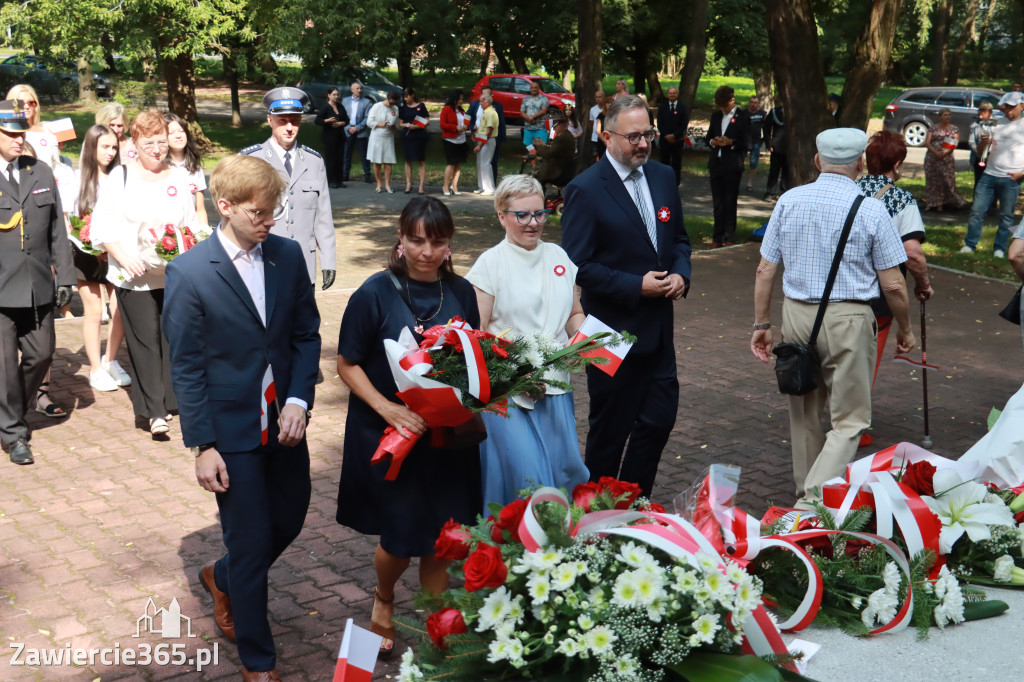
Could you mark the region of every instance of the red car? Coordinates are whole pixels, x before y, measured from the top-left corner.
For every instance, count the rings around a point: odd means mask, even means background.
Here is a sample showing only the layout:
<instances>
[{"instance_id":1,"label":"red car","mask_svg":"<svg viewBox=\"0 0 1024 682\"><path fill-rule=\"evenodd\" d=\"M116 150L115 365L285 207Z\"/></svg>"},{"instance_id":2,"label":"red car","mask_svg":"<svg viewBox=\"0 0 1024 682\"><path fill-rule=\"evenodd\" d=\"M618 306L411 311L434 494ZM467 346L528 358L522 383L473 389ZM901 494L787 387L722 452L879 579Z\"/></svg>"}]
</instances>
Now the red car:
<instances>
[{"instance_id":1,"label":"red car","mask_svg":"<svg viewBox=\"0 0 1024 682\"><path fill-rule=\"evenodd\" d=\"M575 108L576 104L575 95L550 78L526 74L495 74L482 77L472 89L471 100L479 99L481 88L488 85L492 88L494 101L502 105L506 119L521 120L521 100L529 95L531 81L538 83L541 91L549 101L549 106L563 111L567 104Z\"/></svg>"}]
</instances>

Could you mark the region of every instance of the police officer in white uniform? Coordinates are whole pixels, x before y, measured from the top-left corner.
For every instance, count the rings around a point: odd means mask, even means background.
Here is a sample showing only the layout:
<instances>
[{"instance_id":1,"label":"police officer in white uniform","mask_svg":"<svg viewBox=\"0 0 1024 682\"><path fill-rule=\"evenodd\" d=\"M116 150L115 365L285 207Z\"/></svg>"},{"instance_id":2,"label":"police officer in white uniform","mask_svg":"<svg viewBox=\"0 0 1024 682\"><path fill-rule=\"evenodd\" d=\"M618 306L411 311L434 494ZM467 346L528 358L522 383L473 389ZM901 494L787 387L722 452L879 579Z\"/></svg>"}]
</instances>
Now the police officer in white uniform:
<instances>
[{"instance_id":1,"label":"police officer in white uniform","mask_svg":"<svg viewBox=\"0 0 1024 682\"><path fill-rule=\"evenodd\" d=\"M0 440L13 463L25 465L34 461L28 442L30 436L25 417L30 396L35 395L50 366L55 348L54 307L60 308L71 300L71 287L75 280L71 247L66 234L61 204L53 174L47 165L31 157L21 156L28 124L20 99L0 102ZM56 274L56 297L51 266Z\"/></svg>"},{"instance_id":2,"label":"police officer in white uniform","mask_svg":"<svg viewBox=\"0 0 1024 682\"><path fill-rule=\"evenodd\" d=\"M280 87L267 92L262 103L269 108L267 119L272 131L271 137L263 143L250 146L242 150L241 154L260 156L270 163L285 179L287 187L282 198L283 213L270 232L299 242L302 248L311 282L315 284L317 253L322 271L322 289L326 290L334 283L336 274L335 238L330 199L325 167L320 154L307 146L296 143L304 107L310 98L306 93L296 88Z\"/></svg>"}]
</instances>

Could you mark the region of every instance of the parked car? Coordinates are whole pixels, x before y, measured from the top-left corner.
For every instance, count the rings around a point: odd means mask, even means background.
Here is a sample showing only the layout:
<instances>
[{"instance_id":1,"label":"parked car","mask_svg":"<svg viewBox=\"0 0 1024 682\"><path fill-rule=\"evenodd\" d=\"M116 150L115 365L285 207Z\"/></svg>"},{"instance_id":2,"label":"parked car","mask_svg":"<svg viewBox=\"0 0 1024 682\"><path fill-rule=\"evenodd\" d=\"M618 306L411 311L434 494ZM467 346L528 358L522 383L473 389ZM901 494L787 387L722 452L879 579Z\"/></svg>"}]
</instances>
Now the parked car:
<instances>
[{"instance_id":1,"label":"parked car","mask_svg":"<svg viewBox=\"0 0 1024 682\"><path fill-rule=\"evenodd\" d=\"M350 95L351 84L356 81L363 85L362 95L374 103L381 101L387 97L388 92L396 92L401 102L402 88L392 82L377 69L365 66L350 67L346 66L325 68L313 76L304 78L296 85L310 96L310 102L306 109L306 113L316 113L327 101L327 93L333 86L339 89L339 99Z\"/></svg>"},{"instance_id":2,"label":"parked car","mask_svg":"<svg viewBox=\"0 0 1024 682\"><path fill-rule=\"evenodd\" d=\"M952 115L952 122L959 128L960 147L967 147L971 122L975 121L978 106L987 101L995 107L1003 92L986 88L933 86L907 89L902 92L887 106L883 124L888 131L902 135L907 145L911 147L919 147L924 145L928 129L939 121L939 112L943 109L949 109ZM993 116L999 126L1008 121L999 109L994 109Z\"/></svg>"},{"instance_id":3,"label":"parked car","mask_svg":"<svg viewBox=\"0 0 1024 682\"><path fill-rule=\"evenodd\" d=\"M494 74L482 77L473 88L471 95L472 100L478 99L482 88L489 85L492 89L494 101L502 105L506 119L521 120L521 100L529 96L530 82L537 82L542 94L546 95L550 106L564 111L566 105L576 106L575 95L557 82L547 77L525 74Z\"/></svg>"},{"instance_id":4,"label":"parked car","mask_svg":"<svg viewBox=\"0 0 1024 682\"><path fill-rule=\"evenodd\" d=\"M41 57L31 54L17 54L0 62L0 85L5 92L15 84L24 83L32 86L39 96L59 97L67 102L77 100L79 93L79 80L76 66L70 61ZM97 97L110 98L112 90L109 80L104 76L94 73L93 81Z\"/></svg>"}]
</instances>

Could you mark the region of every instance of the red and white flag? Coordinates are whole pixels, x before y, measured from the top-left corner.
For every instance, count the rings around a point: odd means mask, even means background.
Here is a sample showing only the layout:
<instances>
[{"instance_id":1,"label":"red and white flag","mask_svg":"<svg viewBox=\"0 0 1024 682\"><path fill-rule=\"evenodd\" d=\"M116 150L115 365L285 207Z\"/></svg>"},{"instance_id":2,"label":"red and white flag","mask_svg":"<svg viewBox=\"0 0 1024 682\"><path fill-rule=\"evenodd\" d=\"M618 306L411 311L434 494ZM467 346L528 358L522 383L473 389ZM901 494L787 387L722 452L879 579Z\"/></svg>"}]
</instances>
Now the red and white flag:
<instances>
[{"instance_id":1,"label":"red and white flag","mask_svg":"<svg viewBox=\"0 0 1024 682\"><path fill-rule=\"evenodd\" d=\"M531 155L532 155L536 153L536 148L532 143L526 146L527 153Z\"/></svg>"},{"instance_id":2,"label":"red and white flag","mask_svg":"<svg viewBox=\"0 0 1024 682\"><path fill-rule=\"evenodd\" d=\"M269 406L276 402L276 389L271 366L269 364L264 374L262 381L260 401L261 415L260 414L261 434L261 445L267 445L269 436Z\"/></svg>"},{"instance_id":3,"label":"red and white flag","mask_svg":"<svg viewBox=\"0 0 1024 682\"><path fill-rule=\"evenodd\" d=\"M610 362L593 365L610 376L614 376L632 346L632 343L623 342L612 346L607 346L581 353L584 357L606 357ZM598 333L603 332L616 333L611 328L593 316L588 315L579 329L569 343L573 344L582 341Z\"/></svg>"},{"instance_id":4,"label":"red and white flag","mask_svg":"<svg viewBox=\"0 0 1024 682\"><path fill-rule=\"evenodd\" d=\"M421 116L416 116L413 121L417 126L424 129L428 126L429 120L427 117Z\"/></svg>"},{"instance_id":5,"label":"red and white flag","mask_svg":"<svg viewBox=\"0 0 1024 682\"><path fill-rule=\"evenodd\" d=\"M383 638L354 624L350 617L346 623L335 672L332 682L370 682L372 677L381 643Z\"/></svg>"},{"instance_id":6,"label":"red and white flag","mask_svg":"<svg viewBox=\"0 0 1024 682\"><path fill-rule=\"evenodd\" d=\"M486 133L482 133L478 132L478 133L474 135L474 140L484 146L488 141L488 137Z\"/></svg>"}]
</instances>

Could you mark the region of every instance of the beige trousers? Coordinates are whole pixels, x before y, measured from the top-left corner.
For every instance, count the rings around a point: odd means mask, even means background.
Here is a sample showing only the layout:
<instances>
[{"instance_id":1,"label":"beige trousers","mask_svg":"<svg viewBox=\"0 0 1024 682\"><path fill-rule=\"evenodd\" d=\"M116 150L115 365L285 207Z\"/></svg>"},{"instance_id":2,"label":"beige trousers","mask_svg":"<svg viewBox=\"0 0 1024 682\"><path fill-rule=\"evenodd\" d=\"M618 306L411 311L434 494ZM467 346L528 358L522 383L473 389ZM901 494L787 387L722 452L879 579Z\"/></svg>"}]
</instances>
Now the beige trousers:
<instances>
[{"instance_id":1,"label":"beige trousers","mask_svg":"<svg viewBox=\"0 0 1024 682\"><path fill-rule=\"evenodd\" d=\"M815 346L821 370L821 386L805 396L789 396L790 420L794 477L797 495L808 500L820 499L820 488L825 481L845 474L845 468L855 455L861 434L871 425L871 381L876 352L875 318L869 305L844 302L830 302L827 308ZM782 337L787 342L806 343L810 337L818 305L786 298L783 307ZM821 420L827 402L830 428L826 433Z\"/></svg>"}]
</instances>

